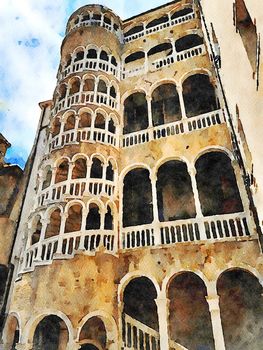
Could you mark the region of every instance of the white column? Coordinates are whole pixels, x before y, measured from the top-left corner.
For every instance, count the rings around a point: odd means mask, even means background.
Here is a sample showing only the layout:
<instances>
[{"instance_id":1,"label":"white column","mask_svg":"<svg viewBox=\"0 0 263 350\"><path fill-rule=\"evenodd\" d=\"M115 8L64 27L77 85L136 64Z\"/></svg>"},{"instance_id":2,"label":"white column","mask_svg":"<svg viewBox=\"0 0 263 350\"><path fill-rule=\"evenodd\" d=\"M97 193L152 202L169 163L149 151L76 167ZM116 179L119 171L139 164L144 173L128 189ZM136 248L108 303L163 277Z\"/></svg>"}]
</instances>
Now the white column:
<instances>
[{"instance_id":1,"label":"white column","mask_svg":"<svg viewBox=\"0 0 263 350\"><path fill-rule=\"evenodd\" d=\"M195 204L196 212L196 217L198 218L203 217L199 196L197 185L196 176L196 168L193 166L192 166L188 169L191 179L192 189L193 191Z\"/></svg>"},{"instance_id":2,"label":"white column","mask_svg":"<svg viewBox=\"0 0 263 350\"><path fill-rule=\"evenodd\" d=\"M180 106L181 107L182 119L187 119L185 108L183 96L183 90L181 85L177 85L177 90L179 98Z\"/></svg>"},{"instance_id":3,"label":"white column","mask_svg":"<svg viewBox=\"0 0 263 350\"><path fill-rule=\"evenodd\" d=\"M215 350L225 350L225 344L222 325L220 312L219 303L219 296L217 295L208 295L206 298L208 304L211 317L212 328L213 332L215 346Z\"/></svg>"},{"instance_id":4,"label":"white column","mask_svg":"<svg viewBox=\"0 0 263 350\"><path fill-rule=\"evenodd\" d=\"M58 245L56 254L62 254L62 249L63 237L65 230L66 219L68 218L68 213L61 213L61 221L59 233L58 238Z\"/></svg>"},{"instance_id":5,"label":"white column","mask_svg":"<svg viewBox=\"0 0 263 350\"><path fill-rule=\"evenodd\" d=\"M65 196L70 194L70 187L72 178L72 174L74 166L74 162L69 162L68 177L67 175L66 186L66 191L64 195L65 195Z\"/></svg>"},{"instance_id":6,"label":"white column","mask_svg":"<svg viewBox=\"0 0 263 350\"><path fill-rule=\"evenodd\" d=\"M151 183L152 187L152 197L153 215L153 219L154 237L154 241L155 245L161 245L161 236L159 226L159 218L158 209L157 194L157 190L156 185L157 179L155 174L152 174L150 178Z\"/></svg>"},{"instance_id":7,"label":"white column","mask_svg":"<svg viewBox=\"0 0 263 350\"><path fill-rule=\"evenodd\" d=\"M155 300L155 302L157 306L158 320L159 324L160 344L160 350L169 350L169 345L168 326L168 322L167 318L168 318L169 303L169 299L167 299L165 293L161 293Z\"/></svg>"},{"instance_id":8,"label":"white column","mask_svg":"<svg viewBox=\"0 0 263 350\"><path fill-rule=\"evenodd\" d=\"M148 73L149 67L149 62L147 54L147 52L145 52L145 56L144 69L145 73Z\"/></svg>"},{"instance_id":9,"label":"white column","mask_svg":"<svg viewBox=\"0 0 263 350\"><path fill-rule=\"evenodd\" d=\"M47 227L50 222L50 220L48 219L45 219L41 220L42 225L40 237L38 244L38 248L37 255L35 259L35 261L41 261L42 246L41 243L45 238L45 235Z\"/></svg>"}]
</instances>

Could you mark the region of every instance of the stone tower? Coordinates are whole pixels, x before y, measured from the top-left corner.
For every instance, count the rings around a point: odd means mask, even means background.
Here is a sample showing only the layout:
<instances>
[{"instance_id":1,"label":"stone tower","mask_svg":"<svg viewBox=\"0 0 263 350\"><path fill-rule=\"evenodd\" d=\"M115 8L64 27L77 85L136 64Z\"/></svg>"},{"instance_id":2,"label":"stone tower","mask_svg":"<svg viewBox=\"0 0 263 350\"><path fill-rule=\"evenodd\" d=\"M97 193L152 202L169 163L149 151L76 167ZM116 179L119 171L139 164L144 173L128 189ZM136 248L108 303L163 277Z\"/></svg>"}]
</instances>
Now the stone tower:
<instances>
[{"instance_id":1,"label":"stone tower","mask_svg":"<svg viewBox=\"0 0 263 350\"><path fill-rule=\"evenodd\" d=\"M2 337L3 349L38 350L118 350L241 349L261 349L263 320L262 285L261 231L242 160L246 147L233 126L220 81L219 70L211 41L197 1L178 0L123 21L107 7L96 5L84 6L71 15L61 49L61 59L53 99L40 104L42 111L35 147L35 153L27 192L22 211L13 257L15 268L8 299L6 319Z\"/></svg>"}]
</instances>

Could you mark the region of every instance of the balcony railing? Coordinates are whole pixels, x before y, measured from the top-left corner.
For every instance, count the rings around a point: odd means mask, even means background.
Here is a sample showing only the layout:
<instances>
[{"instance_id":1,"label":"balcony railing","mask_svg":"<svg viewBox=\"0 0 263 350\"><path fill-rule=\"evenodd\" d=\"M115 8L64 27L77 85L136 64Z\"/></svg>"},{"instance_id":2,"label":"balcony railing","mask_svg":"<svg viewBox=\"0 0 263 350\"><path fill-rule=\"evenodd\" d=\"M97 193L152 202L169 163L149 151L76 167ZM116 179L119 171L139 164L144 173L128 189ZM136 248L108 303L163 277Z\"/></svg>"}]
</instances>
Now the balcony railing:
<instances>
[{"instance_id":1,"label":"balcony railing","mask_svg":"<svg viewBox=\"0 0 263 350\"><path fill-rule=\"evenodd\" d=\"M114 197L116 189L115 183L109 180L93 178L86 179L85 177L80 179L74 179L68 180L52 185L45 189L41 191L37 198L35 208L46 205L50 204L52 202L59 202L71 197L81 197L86 194L86 195L99 196L104 196L110 198Z\"/></svg>"},{"instance_id":2,"label":"balcony railing","mask_svg":"<svg viewBox=\"0 0 263 350\"><path fill-rule=\"evenodd\" d=\"M51 264L54 259L68 259L72 258L77 254L81 252L87 255L94 255L96 251L103 249L108 253L114 254L117 249L116 245L117 241L113 230L87 230L85 231L79 231L56 236L48 238L36 243L26 250L24 258L24 264L21 272L24 272L33 270L35 266Z\"/></svg>"},{"instance_id":3,"label":"balcony railing","mask_svg":"<svg viewBox=\"0 0 263 350\"><path fill-rule=\"evenodd\" d=\"M137 350L141 349L146 350L161 350L160 343L160 337L159 332L139 321L124 313L122 315L122 349L127 350ZM169 341L170 350L187 350L186 348L172 340Z\"/></svg>"},{"instance_id":4,"label":"balcony railing","mask_svg":"<svg viewBox=\"0 0 263 350\"><path fill-rule=\"evenodd\" d=\"M248 237L253 235L253 230L249 216L244 213L233 213L235 214L216 215L209 217L194 218L182 220L178 220L169 222L161 222L125 228L122 229L122 249L130 249L142 247L149 247L182 243L187 242L212 241L222 240L223 241L241 238Z\"/></svg>"},{"instance_id":5,"label":"balcony railing","mask_svg":"<svg viewBox=\"0 0 263 350\"><path fill-rule=\"evenodd\" d=\"M176 135L189 133L195 130L198 130L212 126L221 124L225 122L224 114L222 109L203 114L198 116L180 120L175 122L161 125L150 128L136 132L124 135L121 138L121 147L129 147L144 143L149 141Z\"/></svg>"},{"instance_id":6,"label":"balcony railing","mask_svg":"<svg viewBox=\"0 0 263 350\"><path fill-rule=\"evenodd\" d=\"M80 128L62 132L58 135L52 138L49 142L48 148L48 152L58 149L65 146L81 142L96 142L117 147L118 147L118 139L116 135L112 133L107 130L103 129L87 127L88 128Z\"/></svg>"},{"instance_id":7,"label":"balcony railing","mask_svg":"<svg viewBox=\"0 0 263 350\"><path fill-rule=\"evenodd\" d=\"M88 102L89 103L106 106L113 109L118 109L118 104L116 98L112 97L105 93L99 92L98 91L95 97L94 91L89 91L87 92L78 92L70 96L64 98L55 104L54 109L53 107L52 114L54 115L61 111L65 110L75 105L81 105L85 106Z\"/></svg>"},{"instance_id":8,"label":"balcony railing","mask_svg":"<svg viewBox=\"0 0 263 350\"><path fill-rule=\"evenodd\" d=\"M94 71L98 71L100 70L107 73L107 74L111 74L115 76L115 77L119 79L120 77L120 69L109 62L104 60L99 59L95 59L88 58L77 61L71 64L62 71L59 75L59 80L66 78L67 76L71 74L88 70Z\"/></svg>"},{"instance_id":9,"label":"balcony railing","mask_svg":"<svg viewBox=\"0 0 263 350\"><path fill-rule=\"evenodd\" d=\"M124 38L124 43L130 42L147 35L158 32L166 28L172 27L189 21L195 18L195 16L194 12L187 14L180 17L168 20L168 21L150 28L145 28L141 31L134 34L132 34Z\"/></svg>"}]
</instances>

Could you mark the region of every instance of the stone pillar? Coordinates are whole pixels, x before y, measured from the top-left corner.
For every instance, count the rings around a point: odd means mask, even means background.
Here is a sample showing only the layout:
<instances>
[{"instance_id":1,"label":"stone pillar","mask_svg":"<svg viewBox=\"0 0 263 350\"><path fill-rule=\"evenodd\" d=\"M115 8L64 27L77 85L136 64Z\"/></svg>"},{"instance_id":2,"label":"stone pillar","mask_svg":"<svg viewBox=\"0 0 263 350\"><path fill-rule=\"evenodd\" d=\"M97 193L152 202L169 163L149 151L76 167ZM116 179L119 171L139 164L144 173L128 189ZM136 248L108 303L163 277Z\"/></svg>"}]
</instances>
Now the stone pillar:
<instances>
[{"instance_id":1,"label":"stone pillar","mask_svg":"<svg viewBox=\"0 0 263 350\"><path fill-rule=\"evenodd\" d=\"M212 328L213 332L215 346L215 350L225 350L225 345L223 331L220 312L219 303L219 296L217 295L208 295L206 298L208 304L211 317Z\"/></svg>"},{"instance_id":2,"label":"stone pillar","mask_svg":"<svg viewBox=\"0 0 263 350\"><path fill-rule=\"evenodd\" d=\"M196 217L198 218L203 217L199 196L197 185L196 176L196 169L193 165L190 169L188 169L191 179L192 188L194 196L195 205L196 211Z\"/></svg>"},{"instance_id":3,"label":"stone pillar","mask_svg":"<svg viewBox=\"0 0 263 350\"><path fill-rule=\"evenodd\" d=\"M182 119L187 119L185 107L184 103L183 94L183 90L181 85L177 85L177 90L179 98L180 106L181 107Z\"/></svg>"},{"instance_id":4,"label":"stone pillar","mask_svg":"<svg viewBox=\"0 0 263 350\"><path fill-rule=\"evenodd\" d=\"M153 127L152 112L152 106L151 101L152 103L152 97L149 95L146 96L148 111L148 128L149 128Z\"/></svg>"},{"instance_id":5,"label":"stone pillar","mask_svg":"<svg viewBox=\"0 0 263 350\"><path fill-rule=\"evenodd\" d=\"M66 191L64 195L67 196L65 195L70 195L70 188L72 176L72 174L74 166L74 162L69 162L69 166L67 179L66 184Z\"/></svg>"},{"instance_id":6,"label":"stone pillar","mask_svg":"<svg viewBox=\"0 0 263 350\"><path fill-rule=\"evenodd\" d=\"M144 67L144 71L147 75L149 68L149 62L147 54L147 52L145 52L145 58Z\"/></svg>"},{"instance_id":7,"label":"stone pillar","mask_svg":"<svg viewBox=\"0 0 263 350\"><path fill-rule=\"evenodd\" d=\"M155 302L157 306L158 320L159 324L160 344L160 350L169 350L169 345L168 326L168 319L167 321L168 315L169 303L169 299L167 299L165 293L161 293L155 300Z\"/></svg>"},{"instance_id":8,"label":"stone pillar","mask_svg":"<svg viewBox=\"0 0 263 350\"><path fill-rule=\"evenodd\" d=\"M68 213L61 213L61 221L59 234L58 239L58 245L56 254L62 254L62 249L63 237L65 230L66 219L68 218Z\"/></svg>"},{"instance_id":9,"label":"stone pillar","mask_svg":"<svg viewBox=\"0 0 263 350\"><path fill-rule=\"evenodd\" d=\"M155 245L161 245L161 236L159 228L159 216L158 211L157 194L157 190L156 185L157 179L155 174L152 174L150 178L151 183L152 187L152 197L153 215L153 219L154 235Z\"/></svg>"}]
</instances>

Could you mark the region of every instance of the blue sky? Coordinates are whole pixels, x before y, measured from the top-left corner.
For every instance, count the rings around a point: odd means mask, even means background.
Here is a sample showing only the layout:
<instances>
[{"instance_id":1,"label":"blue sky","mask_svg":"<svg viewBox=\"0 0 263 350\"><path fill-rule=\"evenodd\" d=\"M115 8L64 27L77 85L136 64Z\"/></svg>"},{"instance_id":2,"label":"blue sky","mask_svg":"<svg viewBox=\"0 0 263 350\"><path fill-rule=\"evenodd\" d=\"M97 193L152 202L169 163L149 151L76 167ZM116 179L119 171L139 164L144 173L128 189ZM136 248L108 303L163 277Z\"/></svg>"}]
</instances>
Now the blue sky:
<instances>
[{"instance_id":1,"label":"blue sky","mask_svg":"<svg viewBox=\"0 0 263 350\"><path fill-rule=\"evenodd\" d=\"M7 161L18 164L22 166L26 160L32 147L40 114L38 102L51 99L56 82L56 74L59 61L59 52L64 33L67 20L71 13L81 6L97 3L104 5L110 8L123 19L127 18L160 5L167 3L167 1L157 0L146 1L136 0L104 0L100 1L66 0L0 0L0 20L1 26L0 33L1 37L0 45L0 131L12 145L6 157Z\"/></svg>"}]
</instances>

